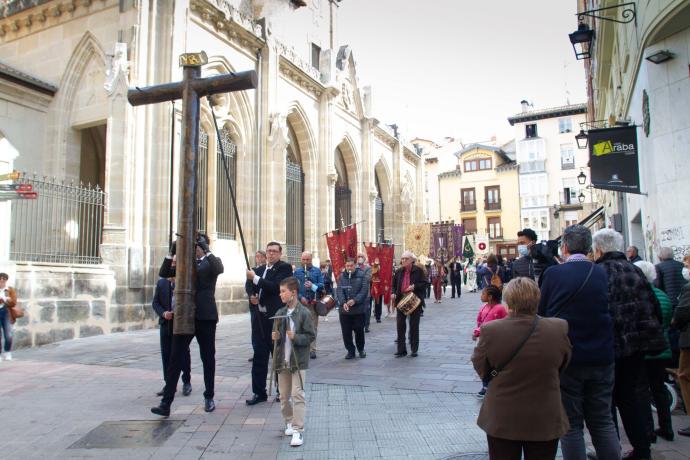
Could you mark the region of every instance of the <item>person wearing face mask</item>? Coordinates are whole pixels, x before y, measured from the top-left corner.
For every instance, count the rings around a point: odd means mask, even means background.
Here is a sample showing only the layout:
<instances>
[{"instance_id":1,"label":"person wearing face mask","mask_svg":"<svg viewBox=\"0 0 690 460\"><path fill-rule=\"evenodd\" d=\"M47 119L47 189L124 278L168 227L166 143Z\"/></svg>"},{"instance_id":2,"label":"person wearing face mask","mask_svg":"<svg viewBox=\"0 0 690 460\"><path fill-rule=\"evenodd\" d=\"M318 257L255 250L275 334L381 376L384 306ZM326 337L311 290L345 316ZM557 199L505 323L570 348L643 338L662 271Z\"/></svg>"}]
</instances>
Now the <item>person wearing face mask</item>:
<instances>
[{"instance_id":1,"label":"person wearing face mask","mask_svg":"<svg viewBox=\"0 0 690 460\"><path fill-rule=\"evenodd\" d=\"M685 255L684 260L684 266L681 272L683 277L686 282L681 290L677 305L675 309L671 323L671 327L679 331L679 338L678 343L680 351L677 379L681 388L682 397L685 405L686 413L690 414L690 255ZM690 426L680 429L676 432L682 436L690 437Z\"/></svg>"},{"instance_id":2,"label":"person wearing face mask","mask_svg":"<svg viewBox=\"0 0 690 460\"><path fill-rule=\"evenodd\" d=\"M517 240L518 244L517 251L518 249L519 258L514 261L512 267L512 274L513 278L520 277L527 277L531 279L535 279L535 268L534 263L530 255L530 250L537 240L537 236L533 229L526 228L516 234L519 236Z\"/></svg>"},{"instance_id":3,"label":"person wearing face mask","mask_svg":"<svg viewBox=\"0 0 690 460\"><path fill-rule=\"evenodd\" d=\"M339 277L335 294L336 303L339 308L339 314L343 340L347 353L345 359L355 359L355 346L361 359L366 357L365 347L365 334L364 329L366 308L365 303L368 298L368 286L362 270L355 265L355 261L351 258L346 261L345 269ZM353 332L355 337L355 344L353 343Z\"/></svg>"}]
</instances>

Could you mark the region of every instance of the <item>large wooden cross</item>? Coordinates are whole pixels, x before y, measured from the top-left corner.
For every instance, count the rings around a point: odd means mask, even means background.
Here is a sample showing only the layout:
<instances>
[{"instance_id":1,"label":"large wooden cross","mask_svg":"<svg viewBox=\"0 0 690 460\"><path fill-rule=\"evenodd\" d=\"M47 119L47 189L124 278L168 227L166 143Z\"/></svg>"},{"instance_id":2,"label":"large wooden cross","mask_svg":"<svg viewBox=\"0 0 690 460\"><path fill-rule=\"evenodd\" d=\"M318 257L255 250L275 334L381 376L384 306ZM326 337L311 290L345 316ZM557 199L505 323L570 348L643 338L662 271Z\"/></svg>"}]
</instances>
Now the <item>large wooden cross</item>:
<instances>
[{"instance_id":1,"label":"large wooden cross","mask_svg":"<svg viewBox=\"0 0 690 460\"><path fill-rule=\"evenodd\" d=\"M257 76L254 70L201 78L201 66L208 62L204 51L197 53L186 53L181 55L179 61L183 71L183 81L140 88L137 87L128 91L128 101L134 106L182 99L183 107L181 151L179 162L179 177L176 274L175 297L176 304L173 330L174 334L194 334L195 303L194 294L194 283L196 268L195 257L197 198L197 183L200 101L202 97L220 93L239 91L256 88L257 84Z\"/></svg>"}]
</instances>

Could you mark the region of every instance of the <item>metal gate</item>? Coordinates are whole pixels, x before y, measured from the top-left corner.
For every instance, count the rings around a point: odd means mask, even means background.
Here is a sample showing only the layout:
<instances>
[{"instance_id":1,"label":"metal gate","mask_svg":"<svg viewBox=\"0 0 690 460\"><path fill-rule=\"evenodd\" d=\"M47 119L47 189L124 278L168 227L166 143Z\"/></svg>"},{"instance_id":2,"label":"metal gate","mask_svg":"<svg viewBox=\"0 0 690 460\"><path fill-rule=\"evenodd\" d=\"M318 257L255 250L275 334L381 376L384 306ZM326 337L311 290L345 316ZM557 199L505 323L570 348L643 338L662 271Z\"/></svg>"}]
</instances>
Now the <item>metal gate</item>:
<instances>
[{"instance_id":1,"label":"metal gate","mask_svg":"<svg viewBox=\"0 0 690 460\"><path fill-rule=\"evenodd\" d=\"M207 200L208 178L208 147L209 135L204 131L200 129L199 134L198 165L197 176L197 231L201 233L206 233L207 227Z\"/></svg>"},{"instance_id":2,"label":"metal gate","mask_svg":"<svg viewBox=\"0 0 690 460\"><path fill-rule=\"evenodd\" d=\"M228 130L224 127L220 132L221 136L218 142L217 150L216 179L216 230L218 238L231 240L235 240L236 216L233 208L228 180L225 171L223 160L223 153L220 147L221 143L225 154L225 159L227 163L230 180L236 194L236 160L237 146L233 141Z\"/></svg>"},{"instance_id":3,"label":"metal gate","mask_svg":"<svg viewBox=\"0 0 690 460\"><path fill-rule=\"evenodd\" d=\"M286 163L286 245L287 259L288 263L299 265L304 245L304 174L300 165L287 160Z\"/></svg>"},{"instance_id":4,"label":"metal gate","mask_svg":"<svg viewBox=\"0 0 690 460\"><path fill-rule=\"evenodd\" d=\"M335 186L335 228L340 228L349 225L351 222L351 190L346 186Z\"/></svg>"},{"instance_id":5,"label":"metal gate","mask_svg":"<svg viewBox=\"0 0 690 460\"><path fill-rule=\"evenodd\" d=\"M384 204L382 199L379 195L375 199L375 223L376 239L378 243L383 243L385 236L384 227Z\"/></svg>"}]
</instances>

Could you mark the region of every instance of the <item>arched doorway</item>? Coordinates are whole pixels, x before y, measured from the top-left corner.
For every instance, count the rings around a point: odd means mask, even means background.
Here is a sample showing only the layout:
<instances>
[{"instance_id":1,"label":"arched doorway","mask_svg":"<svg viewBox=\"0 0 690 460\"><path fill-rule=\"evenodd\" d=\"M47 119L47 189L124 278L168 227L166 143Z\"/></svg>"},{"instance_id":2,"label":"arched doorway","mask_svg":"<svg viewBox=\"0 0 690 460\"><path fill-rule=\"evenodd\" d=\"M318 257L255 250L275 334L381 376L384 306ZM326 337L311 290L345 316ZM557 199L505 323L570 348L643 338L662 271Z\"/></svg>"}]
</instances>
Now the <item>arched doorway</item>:
<instances>
[{"instance_id":1,"label":"arched doorway","mask_svg":"<svg viewBox=\"0 0 690 460\"><path fill-rule=\"evenodd\" d=\"M384 202L379 181L378 175L375 173L375 186L377 194L374 205L375 205L375 238L378 243L382 243L385 238L385 223Z\"/></svg>"},{"instance_id":2,"label":"arched doorway","mask_svg":"<svg viewBox=\"0 0 690 460\"><path fill-rule=\"evenodd\" d=\"M288 131L289 143L286 149L286 249L288 262L298 264L300 260L301 254L304 249L304 175L302 165L302 156L292 127L288 123Z\"/></svg>"},{"instance_id":3,"label":"arched doorway","mask_svg":"<svg viewBox=\"0 0 690 460\"><path fill-rule=\"evenodd\" d=\"M335 153L335 167L337 175L337 181L335 185L335 228L340 228L351 224L351 191L343 154L338 146Z\"/></svg>"}]
</instances>

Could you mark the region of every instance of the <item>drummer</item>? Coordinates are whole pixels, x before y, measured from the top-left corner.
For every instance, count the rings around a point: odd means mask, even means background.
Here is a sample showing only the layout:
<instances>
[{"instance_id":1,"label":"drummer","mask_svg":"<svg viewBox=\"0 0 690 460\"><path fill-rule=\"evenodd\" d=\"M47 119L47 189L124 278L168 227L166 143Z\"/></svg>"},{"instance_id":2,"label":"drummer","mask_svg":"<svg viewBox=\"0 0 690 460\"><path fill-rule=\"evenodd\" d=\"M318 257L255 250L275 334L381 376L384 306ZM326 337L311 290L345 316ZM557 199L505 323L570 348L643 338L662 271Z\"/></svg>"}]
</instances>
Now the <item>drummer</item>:
<instances>
[{"instance_id":1,"label":"drummer","mask_svg":"<svg viewBox=\"0 0 690 460\"><path fill-rule=\"evenodd\" d=\"M401 267L396 271L393 281L393 293L391 297L391 303L395 305L407 294L412 292L421 300L421 304L408 316L399 311L397 311L397 348L396 357L402 357L407 355L406 339L407 319L409 317L409 323L410 327L409 338L411 350L411 357L416 357L418 354L419 340L419 329L420 319L424 305L424 301L427 285L427 281L423 269L416 265L416 256L410 251L404 251L401 257Z\"/></svg>"}]
</instances>

